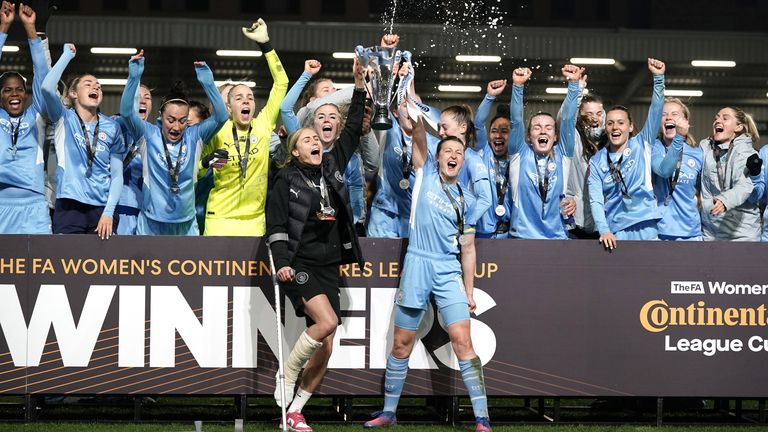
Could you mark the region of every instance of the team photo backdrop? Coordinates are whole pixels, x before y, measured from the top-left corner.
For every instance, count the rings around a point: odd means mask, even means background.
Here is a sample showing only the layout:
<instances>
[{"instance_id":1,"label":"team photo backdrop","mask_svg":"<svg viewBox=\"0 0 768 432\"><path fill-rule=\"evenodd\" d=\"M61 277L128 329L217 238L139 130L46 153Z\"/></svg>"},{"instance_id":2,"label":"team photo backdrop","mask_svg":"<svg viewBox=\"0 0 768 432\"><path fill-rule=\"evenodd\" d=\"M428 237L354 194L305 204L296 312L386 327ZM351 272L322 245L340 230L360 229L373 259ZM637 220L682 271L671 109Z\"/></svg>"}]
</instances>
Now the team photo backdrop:
<instances>
[{"instance_id":1,"label":"team photo backdrop","mask_svg":"<svg viewBox=\"0 0 768 432\"><path fill-rule=\"evenodd\" d=\"M768 359L766 248L758 243L623 242L610 254L593 241L479 240L475 284L476 311L471 322L474 345L484 364L488 395L531 396L654 396L767 397ZM264 241L258 238L115 237L105 242L93 236L18 236L0 236L0 394L271 394L274 387L277 345L273 288ZM406 244L401 240L361 239L366 263L341 267L342 323L337 332L328 375L318 393L333 395L381 395L386 357L391 346L393 305ZM430 308L419 331L404 395L453 395L465 392L448 339L436 310ZM305 326L289 306L284 311L284 348L288 350Z\"/></svg>"}]
</instances>

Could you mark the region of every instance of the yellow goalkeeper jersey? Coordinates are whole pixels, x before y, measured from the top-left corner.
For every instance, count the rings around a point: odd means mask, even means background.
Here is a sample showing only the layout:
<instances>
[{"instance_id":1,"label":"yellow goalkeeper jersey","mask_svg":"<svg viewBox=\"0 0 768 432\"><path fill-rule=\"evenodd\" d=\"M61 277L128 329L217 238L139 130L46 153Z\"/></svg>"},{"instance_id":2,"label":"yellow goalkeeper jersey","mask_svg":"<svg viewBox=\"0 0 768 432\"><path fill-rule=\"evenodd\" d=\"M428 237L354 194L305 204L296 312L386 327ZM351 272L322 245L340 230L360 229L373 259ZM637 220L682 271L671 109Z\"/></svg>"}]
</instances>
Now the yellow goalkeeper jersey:
<instances>
[{"instance_id":1,"label":"yellow goalkeeper jersey","mask_svg":"<svg viewBox=\"0 0 768 432\"><path fill-rule=\"evenodd\" d=\"M264 214L266 202L269 159L269 143L272 132L275 128L281 103L287 91L288 85L288 78L276 53L272 50L264 55L267 61L273 82L268 101L256 117L251 120L249 134L245 131L237 131L237 138L239 142L235 143L232 119L228 120L206 146L202 154L208 154L217 149L222 148L228 151L229 159L222 168L213 170L214 176L214 185L207 202L206 218L232 218L253 217ZM247 156L247 162L244 176L242 171L243 161ZM249 153L245 154L250 140Z\"/></svg>"}]
</instances>

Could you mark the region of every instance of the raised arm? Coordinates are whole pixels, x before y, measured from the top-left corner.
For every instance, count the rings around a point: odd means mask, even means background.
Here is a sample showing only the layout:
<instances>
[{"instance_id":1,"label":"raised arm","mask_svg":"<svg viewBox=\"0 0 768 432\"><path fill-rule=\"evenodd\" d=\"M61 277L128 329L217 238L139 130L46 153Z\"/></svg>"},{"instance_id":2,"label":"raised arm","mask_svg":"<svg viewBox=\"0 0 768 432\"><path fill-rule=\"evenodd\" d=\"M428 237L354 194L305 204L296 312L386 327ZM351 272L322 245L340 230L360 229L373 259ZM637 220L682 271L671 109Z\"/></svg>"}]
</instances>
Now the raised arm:
<instances>
[{"instance_id":1,"label":"raised arm","mask_svg":"<svg viewBox=\"0 0 768 432\"><path fill-rule=\"evenodd\" d=\"M4 0L0 5L0 47L4 46L6 40L8 35L8 31L15 17L15 8L13 4L9 2ZM0 49L0 55L2 52Z\"/></svg>"},{"instance_id":2,"label":"raised arm","mask_svg":"<svg viewBox=\"0 0 768 432\"><path fill-rule=\"evenodd\" d=\"M36 19L36 15L33 9L26 5L20 5L20 17L23 23L28 39L33 65L32 104L37 111L44 113L45 106L42 94L42 83L50 68L46 57L44 48L41 40L37 35L35 25Z\"/></svg>"},{"instance_id":3,"label":"raised arm","mask_svg":"<svg viewBox=\"0 0 768 432\"><path fill-rule=\"evenodd\" d=\"M569 157L573 157L575 143L574 139L578 107L581 92L580 81L584 73L584 69L577 66L568 64L560 70L568 82L568 92L563 104L562 117L559 128L559 145L565 156Z\"/></svg>"},{"instance_id":4,"label":"raised arm","mask_svg":"<svg viewBox=\"0 0 768 432\"><path fill-rule=\"evenodd\" d=\"M194 62L197 78L204 90L208 98L212 102L213 110L211 116L199 124L199 133L203 143L208 142L227 120L229 116L226 106L214 82L214 78L212 72L205 62Z\"/></svg>"},{"instance_id":5,"label":"raised arm","mask_svg":"<svg viewBox=\"0 0 768 432\"><path fill-rule=\"evenodd\" d=\"M19 18L23 25L26 35L29 40L38 39L36 28L36 13L30 6L20 3L19 6Z\"/></svg>"},{"instance_id":6,"label":"raised arm","mask_svg":"<svg viewBox=\"0 0 768 432\"><path fill-rule=\"evenodd\" d=\"M488 135L486 129L485 124L490 114L491 107L497 96L501 94L506 87L507 80L496 80L488 83L487 88L487 92L483 100L475 112L474 122L477 138L477 151L483 151L488 145Z\"/></svg>"},{"instance_id":7,"label":"raised arm","mask_svg":"<svg viewBox=\"0 0 768 432\"><path fill-rule=\"evenodd\" d=\"M288 87L288 78L277 54L271 45L266 24L261 17L252 27L253 31L249 32L248 29L243 29L244 34L249 38L257 42L267 62L273 82L267 101L257 116L257 121L269 125L272 130L280 113L281 103L286 94Z\"/></svg>"},{"instance_id":8,"label":"raised arm","mask_svg":"<svg viewBox=\"0 0 768 432\"><path fill-rule=\"evenodd\" d=\"M306 85L311 79L321 68L321 64L319 61L310 59L305 61L304 67L304 71L297 81L290 89L284 98L280 106L280 112L284 126L289 135L299 129L301 125L294 111L294 107L299 97Z\"/></svg>"},{"instance_id":9,"label":"raised arm","mask_svg":"<svg viewBox=\"0 0 768 432\"><path fill-rule=\"evenodd\" d=\"M129 132L134 139L138 139L144 135L144 123L139 116L136 106L136 97L139 87L140 81L144 68L144 64L143 49L136 55L131 57L128 64L128 69L129 73L128 80L122 94L120 106L120 116L126 122Z\"/></svg>"},{"instance_id":10,"label":"raised arm","mask_svg":"<svg viewBox=\"0 0 768 432\"><path fill-rule=\"evenodd\" d=\"M416 119L411 119L412 127L412 162L414 169L419 169L423 167L428 157L428 153L426 131L423 121L420 117Z\"/></svg>"},{"instance_id":11,"label":"raised arm","mask_svg":"<svg viewBox=\"0 0 768 432\"><path fill-rule=\"evenodd\" d=\"M511 124L508 151L509 155L513 155L519 153L525 144L525 127L523 117L523 96L525 83L529 80L532 73L529 68L518 68L513 71L512 79L513 83L511 104L510 105L510 120Z\"/></svg>"},{"instance_id":12,"label":"raised arm","mask_svg":"<svg viewBox=\"0 0 768 432\"><path fill-rule=\"evenodd\" d=\"M364 105L366 96L365 90L363 90L364 82L362 68L355 57L353 64L353 71L355 78L355 88L345 124L336 145L332 149L340 168L345 169L348 162L352 155L360 144L360 137L362 133L365 109Z\"/></svg>"},{"instance_id":13,"label":"raised arm","mask_svg":"<svg viewBox=\"0 0 768 432\"><path fill-rule=\"evenodd\" d=\"M587 86L587 74L583 73L581 78L579 80L579 87L580 89L577 100L577 107L580 107L583 95L583 91ZM561 105L558 111L556 117L556 121L559 128L563 117L563 111L568 100L566 97Z\"/></svg>"},{"instance_id":14,"label":"raised arm","mask_svg":"<svg viewBox=\"0 0 768 432\"><path fill-rule=\"evenodd\" d=\"M49 119L52 123L56 123L63 115L65 108L57 92L57 86L66 68L71 60L75 57L76 51L75 45L68 43L64 45L63 52L61 56L56 63L43 80L42 87L43 100L45 105L45 112L47 112Z\"/></svg>"},{"instance_id":15,"label":"raised arm","mask_svg":"<svg viewBox=\"0 0 768 432\"><path fill-rule=\"evenodd\" d=\"M664 62L652 58L648 58L647 65L648 69L653 75L653 91L651 103L646 121L639 135L644 145L652 145L655 139L662 117L664 101L664 80L665 66Z\"/></svg>"}]
</instances>

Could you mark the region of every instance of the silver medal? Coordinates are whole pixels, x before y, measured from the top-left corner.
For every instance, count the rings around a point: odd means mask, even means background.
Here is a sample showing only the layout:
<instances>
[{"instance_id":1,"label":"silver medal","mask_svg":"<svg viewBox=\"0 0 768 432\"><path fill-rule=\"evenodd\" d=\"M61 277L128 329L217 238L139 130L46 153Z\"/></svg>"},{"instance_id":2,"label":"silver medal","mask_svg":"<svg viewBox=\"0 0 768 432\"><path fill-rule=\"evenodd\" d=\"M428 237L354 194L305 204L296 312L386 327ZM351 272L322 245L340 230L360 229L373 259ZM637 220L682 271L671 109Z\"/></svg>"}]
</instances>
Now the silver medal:
<instances>
[{"instance_id":1,"label":"silver medal","mask_svg":"<svg viewBox=\"0 0 768 432\"><path fill-rule=\"evenodd\" d=\"M469 239L466 235L462 234L463 235L460 235L458 239L458 243L463 246L469 244Z\"/></svg>"},{"instance_id":2,"label":"silver medal","mask_svg":"<svg viewBox=\"0 0 768 432\"><path fill-rule=\"evenodd\" d=\"M410 187L410 183L409 179L404 179L406 178L399 180L399 187L404 190L408 189Z\"/></svg>"},{"instance_id":3,"label":"silver medal","mask_svg":"<svg viewBox=\"0 0 768 432\"><path fill-rule=\"evenodd\" d=\"M495 209L495 214L500 217L504 215L506 211L504 206L502 205L498 205Z\"/></svg>"},{"instance_id":4,"label":"silver medal","mask_svg":"<svg viewBox=\"0 0 768 432\"><path fill-rule=\"evenodd\" d=\"M669 195L665 198L664 204L667 205L669 205L672 199L672 197L673 196Z\"/></svg>"}]
</instances>

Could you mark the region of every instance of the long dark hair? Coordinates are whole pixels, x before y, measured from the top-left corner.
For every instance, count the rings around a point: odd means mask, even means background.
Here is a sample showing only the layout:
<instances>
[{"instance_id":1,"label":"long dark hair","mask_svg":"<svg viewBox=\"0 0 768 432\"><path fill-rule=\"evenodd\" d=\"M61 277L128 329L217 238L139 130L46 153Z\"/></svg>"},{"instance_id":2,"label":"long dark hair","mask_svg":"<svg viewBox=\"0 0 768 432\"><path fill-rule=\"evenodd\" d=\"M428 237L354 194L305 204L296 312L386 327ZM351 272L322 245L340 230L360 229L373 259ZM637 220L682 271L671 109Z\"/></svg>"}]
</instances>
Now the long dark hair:
<instances>
[{"instance_id":1,"label":"long dark hair","mask_svg":"<svg viewBox=\"0 0 768 432\"><path fill-rule=\"evenodd\" d=\"M488 125L488 132L494 123L499 119L505 119L511 123L510 116L510 108L509 104L498 104L497 107L496 115L491 119Z\"/></svg>"},{"instance_id":2,"label":"long dark hair","mask_svg":"<svg viewBox=\"0 0 768 432\"><path fill-rule=\"evenodd\" d=\"M329 78L320 78L310 82L305 88L304 92L303 92L299 101L299 107L303 107L307 105L315 95L318 85L323 82L334 82Z\"/></svg>"},{"instance_id":3,"label":"long dark hair","mask_svg":"<svg viewBox=\"0 0 768 432\"><path fill-rule=\"evenodd\" d=\"M604 125L606 113L604 111L603 116L603 130L600 136L596 139L586 132L590 128L586 116L579 114L576 125L576 131L581 139L582 145L582 156L587 163L591 158L595 154L606 145L608 140L605 132ZM582 106L586 103L598 103L602 106L603 102L600 96L591 94L587 94L582 97L581 106Z\"/></svg>"},{"instance_id":4,"label":"long dark hair","mask_svg":"<svg viewBox=\"0 0 768 432\"><path fill-rule=\"evenodd\" d=\"M188 95L187 97L186 87L183 81L177 81L171 88L166 96L163 97L160 109L160 113L164 112L165 106L170 103L185 105L190 106Z\"/></svg>"}]
</instances>

